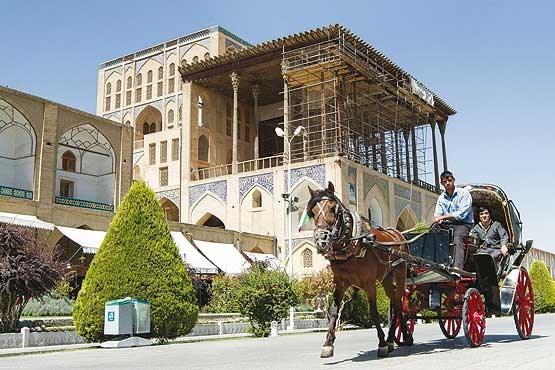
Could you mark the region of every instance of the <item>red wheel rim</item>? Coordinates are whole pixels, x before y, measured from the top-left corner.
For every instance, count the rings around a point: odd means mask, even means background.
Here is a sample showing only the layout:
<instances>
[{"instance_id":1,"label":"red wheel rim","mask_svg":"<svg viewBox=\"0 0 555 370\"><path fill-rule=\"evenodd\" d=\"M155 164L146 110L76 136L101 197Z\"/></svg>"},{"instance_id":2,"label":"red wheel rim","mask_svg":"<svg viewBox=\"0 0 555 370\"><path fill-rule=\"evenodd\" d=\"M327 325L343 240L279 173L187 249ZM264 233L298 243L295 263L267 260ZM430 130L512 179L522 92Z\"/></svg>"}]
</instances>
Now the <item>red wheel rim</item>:
<instances>
[{"instance_id":1,"label":"red wheel rim","mask_svg":"<svg viewBox=\"0 0 555 370\"><path fill-rule=\"evenodd\" d=\"M526 270L521 269L518 278L514 300L513 311L514 309L515 322L519 329L519 334L523 339L527 339L531 335L534 321L534 295L530 278Z\"/></svg>"},{"instance_id":2,"label":"red wheel rim","mask_svg":"<svg viewBox=\"0 0 555 370\"><path fill-rule=\"evenodd\" d=\"M395 321L395 342L399 345L403 345L404 341L403 338L403 334L401 324L401 317L397 317ZM402 299L401 304L402 312L401 316L404 318L408 313L408 293L405 293ZM406 324L408 333L412 336L414 332L415 321L412 317L408 319L405 319Z\"/></svg>"},{"instance_id":3,"label":"red wheel rim","mask_svg":"<svg viewBox=\"0 0 555 370\"><path fill-rule=\"evenodd\" d=\"M462 325L460 301L455 303L455 299L460 299L460 293L456 291L453 291L446 296L442 303L442 310L440 310L439 314L445 317L438 320L443 333L447 337L445 338L451 339L455 338L458 334Z\"/></svg>"},{"instance_id":4,"label":"red wheel rim","mask_svg":"<svg viewBox=\"0 0 555 370\"><path fill-rule=\"evenodd\" d=\"M472 346L478 346L481 344L485 334L485 307L481 297L478 291L474 289L472 289L467 296L465 315L465 321L467 338Z\"/></svg>"}]
</instances>

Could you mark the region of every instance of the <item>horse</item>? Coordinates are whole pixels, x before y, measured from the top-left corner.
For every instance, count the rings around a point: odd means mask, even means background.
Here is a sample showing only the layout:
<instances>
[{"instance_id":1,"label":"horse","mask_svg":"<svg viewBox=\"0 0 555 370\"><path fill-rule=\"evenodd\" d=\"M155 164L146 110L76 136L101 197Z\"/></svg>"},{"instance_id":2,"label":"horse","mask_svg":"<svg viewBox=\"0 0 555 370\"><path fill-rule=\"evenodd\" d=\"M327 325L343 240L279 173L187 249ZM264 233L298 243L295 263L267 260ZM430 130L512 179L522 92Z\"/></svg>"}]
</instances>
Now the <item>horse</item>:
<instances>
[{"instance_id":1,"label":"horse","mask_svg":"<svg viewBox=\"0 0 555 370\"><path fill-rule=\"evenodd\" d=\"M332 357L334 353L335 332L341 303L347 288L352 287L366 291L372 320L376 328L379 341L377 357L387 357L394 349L395 323L399 321L404 341L397 341L403 345L413 345L412 332L408 330L406 321L403 317L401 302L404 294L407 268L405 261L377 248L372 248L372 244L383 242L403 251L409 249L402 234L394 229L372 228L370 222L355 212L350 212L334 194L334 185L329 181L327 189L314 191L309 186L310 198L305 211L307 216L315 221L314 239L318 252L330 261L334 285L333 300L328 312L329 320L328 332L320 354L322 358ZM376 284L379 280L391 302L392 316L387 338L381 328L376 299Z\"/></svg>"}]
</instances>

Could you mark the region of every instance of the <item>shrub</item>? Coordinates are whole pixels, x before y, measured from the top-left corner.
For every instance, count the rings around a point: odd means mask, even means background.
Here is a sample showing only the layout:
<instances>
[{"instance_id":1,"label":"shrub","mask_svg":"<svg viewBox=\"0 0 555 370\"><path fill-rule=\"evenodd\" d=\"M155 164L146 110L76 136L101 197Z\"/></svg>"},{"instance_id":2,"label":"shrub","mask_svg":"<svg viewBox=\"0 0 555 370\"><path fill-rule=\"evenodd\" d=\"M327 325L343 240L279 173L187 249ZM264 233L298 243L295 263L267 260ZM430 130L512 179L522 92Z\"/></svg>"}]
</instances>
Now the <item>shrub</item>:
<instances>
[{"instance_id":1,"label":"shrub","mask_svg":"<svg viewBox=\"0 0 555 370\"><path fill-rule=\"evenodd\" d=\"M534 293L534 298L535 312L540 313L555 312L555 284L544 262L538 261L534 261L531 266L530 271L530 276Z\"/></svg>"},{"instance_id":2,"label":"shrub","mask_svg":"<svg viewBox=\"0 0 555 370\"><path fill-rule=\"evenodd\" d=\"M23 311L22 315L29 317L56 316L72 316L74 301L66 297L58 297L54 294L51 295L37 299L31 299Z\"/></svg>"},{"instance_id":3,"label":"shrub","mask_svg":"<svg viewBox=\"0 0 555 370\"><path fill-rule=\"evenodd\" d=\"M75 303L73 315L78 334L88 341L99 341L103 339L104 305L106 301L127 297L138 298L150 302L151 314L151 336L165 340L186 334L191 330L196 320L198 312L191 281L171 237L166 219L153 191L143 181L137 181L131 188L125 197L112 221L105 238L98 252L94 257Z\"/></svg>"},{"instance_id":4,"label":"shrub","mask_svg":"<svg viewBox=\"0 0 555 370\"><path fill-rule=\"evenodd\" d=\"M240 305L240 311L242 315L246 316L251 326L251 330L258 338L269 335L271 322L280 320L287 315L289 308L297 303L297 299L293 285L288 276L284 271L270 270L255 264L250 269L239 277L238 301Z\"/></svg>"},{"instance_id":5,"label":"shrub","mask_svg":"<svg viewBox=\"0 0 555 370\"><path fill-rule=\"evenodd\" d=\"M311 276L305 277L296 282L295 286L299 300L303 304L322 309L328 306L327 297L332 293L334 288L333 279L333 274L330 267L326 267L326 268Z\"/></svg>"},{"instance_id":6,"label":"shrub","mask_svg":"<svg viewBox=\"0 0 555 370\"><path fill-rule=\"evenodd\" d=\"M0 332L11 332L16 330L18 321L25 307L31 298L39 298L52 291L62 277L63 265L58 259L56 251L42 243L29 229L0 223Z\"/></svg>"},{"instance_id":7,"label":"shrub","mask_svg":"<svg viewBox=\"0 0 555 370\"><path fill-rule=\"evenodd\" d=\"M370 328L374 324L371 317L366 293L362 290L354 290L353 288L349 288L345 295L344 300L345 303L341 312L341 320L343 323L347 323L359 326L365 328ZM388 322L388 316L390 301L381 285L377 283L377 290L376 294L378 310L380 318L380 322L383 324Z\"/></svg>"},{"instance_id":8,"label":"shrub","mask_svg":"<svg viewBox=\"0 0 555 370\"><path fill-rule=\"evenodd\" d=\"M240 312L240 306L238 300L239 280L237 277L221 274L215 277L209 290L211 295L211 299L207 307L207 312L218 313L229 313Z\"/></svg>"}]
</instances>

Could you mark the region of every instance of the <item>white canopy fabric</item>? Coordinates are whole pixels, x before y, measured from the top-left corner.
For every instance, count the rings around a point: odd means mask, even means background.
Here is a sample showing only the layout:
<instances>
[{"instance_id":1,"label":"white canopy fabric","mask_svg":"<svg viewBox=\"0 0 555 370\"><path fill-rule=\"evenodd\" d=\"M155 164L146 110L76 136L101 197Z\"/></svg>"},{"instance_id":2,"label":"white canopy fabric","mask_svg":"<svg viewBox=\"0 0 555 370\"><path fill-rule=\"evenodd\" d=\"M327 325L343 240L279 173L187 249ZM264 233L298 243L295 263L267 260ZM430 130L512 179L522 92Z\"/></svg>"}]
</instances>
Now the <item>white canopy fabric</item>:
<instances>
[{"instance_id":1,"label":"white canopy fabric","mask_svg":"<svg viewBox=\"0 0 555 370\"><path fill-rule=\"evenodd\" d=\"M217 274L219 270L216 266L200 253L182 233L178 232L171 232L172 237L179 250L179 253L183 260L198 273L205 274Z\"/></svg>"},{"instance_id":2,"label":"white canopy fabric","mask_svg":"<svg viewBox=\"0 0 555 370\"><path fill-rule=\"evenodd\" d=\"M35 216L10 213L0 212L0 222L5 223L28 227L50 230L53 230L55 225L51 223L46 222L39 219Z\"/></svg>"},{"instance_id":3,"label":"white canopy fabric","mask_svg":"<svg viewBox=\"0 0 555 370\"><path fill-rule=\"evenodd\" d=\"M236 248L233 244L218 243L194 240L194 243L205 256L213 263L225 273L230 274L241 274L245 269L250 268L250 264Z\"/></svg>"},{"instance_id":4,"label":"white canopy fabric","mask_svg":"<svg viewBox=\"0 0 555 370\"><path fill-rule=\"evenodd\" d=\"M95 253L99 250L100 246L105 238L106 232L102 231L87 230L68 227L56 226L59 231L67 237L76 243L82 246L84 253Z\"/></svg>"},{"instance_id":5,"label":"white canopy fabric","mask_svg":"<svg viewBox=\"0 0 555 370\"><path fill-rule=\"evenodd\" d=\"M273 269L279 269L281 266L279 260L274 255L270 254L259 253L247 252L243 252L254 262L263 262L267 263L270 268Z\"/></svg>"}]
</instances>

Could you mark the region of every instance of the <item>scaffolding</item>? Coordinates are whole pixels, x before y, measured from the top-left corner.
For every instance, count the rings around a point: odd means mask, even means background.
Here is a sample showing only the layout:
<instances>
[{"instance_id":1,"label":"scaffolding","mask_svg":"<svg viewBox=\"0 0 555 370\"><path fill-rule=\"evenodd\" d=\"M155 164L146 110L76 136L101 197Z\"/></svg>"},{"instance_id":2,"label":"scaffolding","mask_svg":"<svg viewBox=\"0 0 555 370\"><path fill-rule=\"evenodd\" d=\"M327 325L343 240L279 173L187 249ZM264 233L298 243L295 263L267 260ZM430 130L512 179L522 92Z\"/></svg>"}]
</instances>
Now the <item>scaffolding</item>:
<instances>
[{"instance_id":1,"label":"scaffolding","mask_svg":"<svg viewBox=\"0 0 555 370\"><path fill-rule=\"evenodd\" d=\"M429 124L434 118L434 108L410 92L410 76L392 71L384 63L384 58L378 58L375 53L362 46L348 34L340 32L322 41L313 43L291 50L282 49L282 72L286 82L284 89L287 113L286 128L290 134L299 126L305 127L303 140L295 140L291 148L291 161L296 162L335 155L341 156L383 173L435 191L435 187L427 182L430 171Z\"/></svg>"}]
</instances>

